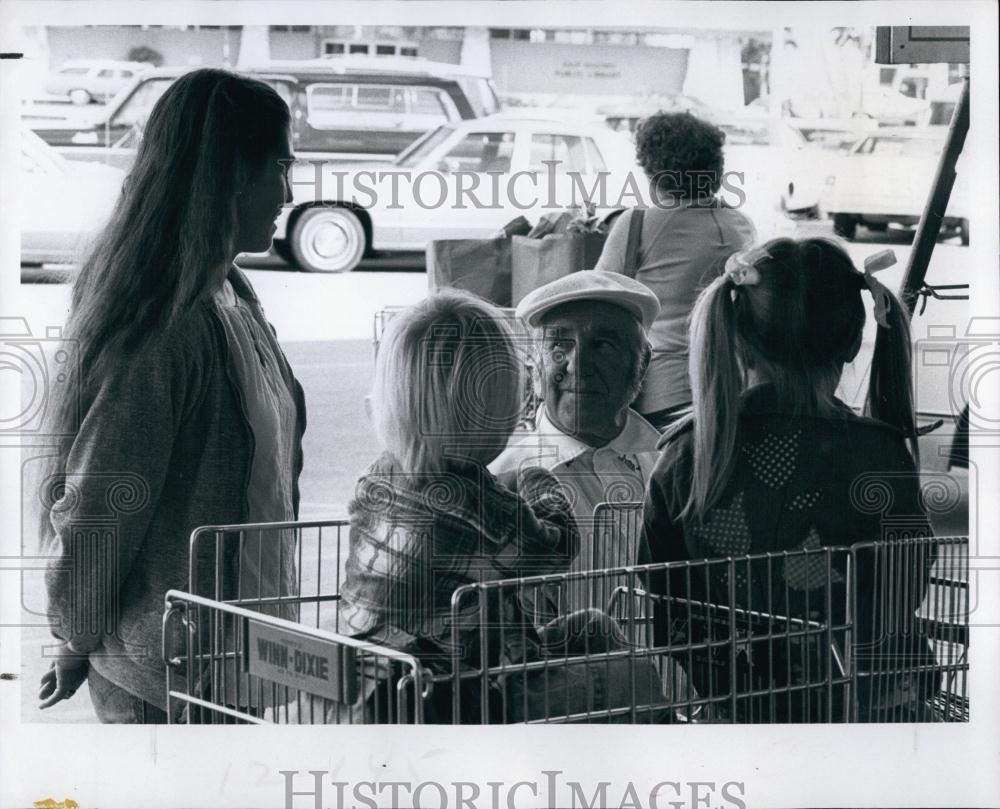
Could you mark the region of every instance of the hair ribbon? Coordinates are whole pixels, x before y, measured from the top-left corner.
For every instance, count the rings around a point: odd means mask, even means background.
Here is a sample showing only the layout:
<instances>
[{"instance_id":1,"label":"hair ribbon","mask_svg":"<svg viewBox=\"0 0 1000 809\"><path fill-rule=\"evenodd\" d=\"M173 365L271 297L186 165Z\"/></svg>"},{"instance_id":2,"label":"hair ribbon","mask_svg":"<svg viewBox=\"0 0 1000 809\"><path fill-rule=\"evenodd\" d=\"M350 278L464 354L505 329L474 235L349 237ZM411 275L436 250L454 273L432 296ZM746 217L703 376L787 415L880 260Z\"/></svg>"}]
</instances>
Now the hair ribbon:
<instances>
[{"instance_id":1,"label":"hair ribbon","mask_svg":"<svg viewBox=\"0 0 1000 809\"><path fill-rule=\"evenodd\" d=\"M874 316L879 325L884 328L889 329L888 315L890 304L890 292L882 283L875 278L874 274L898 263L893 249L886 249L867 257L864 262L864 268L863 279L874 301Z\"/></svg>"},{"instance_id":2,"label":"hair ribbon","mask_svg":"<svg viewBox=\"0 0 1000 809\"><path fill-rule=\"evenodd\" d=\"M754 286L760 282L761 276L755 265L759 260L771 257L764 247L757 247L736 252L727 259L725 266L724 273L728 281L736 286Z\"/></svg>"}]
</instances>

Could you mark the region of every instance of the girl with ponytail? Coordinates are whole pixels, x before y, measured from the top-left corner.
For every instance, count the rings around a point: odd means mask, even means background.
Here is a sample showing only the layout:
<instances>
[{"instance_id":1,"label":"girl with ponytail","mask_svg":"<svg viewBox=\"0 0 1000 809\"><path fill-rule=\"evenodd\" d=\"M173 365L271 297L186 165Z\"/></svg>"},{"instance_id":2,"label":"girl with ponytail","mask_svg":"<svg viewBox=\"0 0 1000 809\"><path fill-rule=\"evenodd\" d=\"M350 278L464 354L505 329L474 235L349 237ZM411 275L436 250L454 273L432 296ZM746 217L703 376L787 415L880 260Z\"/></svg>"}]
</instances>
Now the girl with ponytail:
<instances>
[{"instance_id":1,"label":"girl with ponytail","mask_svg":"<svg viewBox=\"0 0 1000 809\"><path fill-rule=\"evenodd\" d=\"M828 239L812 238L802 240L778 239L730 257L724 273L704 290L695 304L690 323L692 411L661 438L662 454L650 481L644 511L642 546L654 562L739 556L772 551L792 551L881 540L888 521L915 536L931 533L919 498L908 315L898 299L868 271L859 273L842 247ZM856 414L836 396L845 363L851 363L860 351L866 318L863 296L873 296L877 326L868 397L863 414ZM888 508L881 514L861 506L858 482L868 480L891 491ZM785 598L808 597L809 584L771 582L784 587Z\"/></svg>"}]
</instances>

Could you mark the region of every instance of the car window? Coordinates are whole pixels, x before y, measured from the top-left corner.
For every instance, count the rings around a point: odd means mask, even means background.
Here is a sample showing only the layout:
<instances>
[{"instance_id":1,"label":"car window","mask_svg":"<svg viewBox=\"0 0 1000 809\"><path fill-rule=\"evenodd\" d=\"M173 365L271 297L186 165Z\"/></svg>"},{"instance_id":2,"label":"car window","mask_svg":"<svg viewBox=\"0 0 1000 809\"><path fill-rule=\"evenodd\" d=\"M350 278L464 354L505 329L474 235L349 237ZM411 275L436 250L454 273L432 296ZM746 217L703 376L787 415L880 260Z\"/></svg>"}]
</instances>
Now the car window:
<instances>
[{"instance_id":1,"label":"car window","mask_svg":"<svg viewBox=\"0 0 1000 809\"><path fill-rule=\"evenodd\" d=\"M443 90L432 88L412 88L408 91L409 95L410 112L406 115L407 129L414 130L429 130L441 125L461 118L451 100Z\"/></svg>"},{"instance_id":2,"label":"car window","mask_svg":"<svg viewBox=\"0 0 1000 809\"><path fill-rule=\"evenodd\" d=\"M856 141L857 137L853 132L840 130L809 129L800 131L810 146L833 151L845 151L851 148Z\"/></svg>"},{"instance_id":3,"label":"car window","mask_svg":"<svg viewBox=\"0 0 1000 809\"><path fill-rule=\"evenodd\" d=\"M454 77L475 113L476 117L483 117L500 111L500 103L493 86L489 79L481 77L466 77Z\"/></svg>"},{"instance_id":4,"label":"car window","mask_svg":"<svg viewBox=\"0 0 1000 809\"><path fill-rule=\"evenodd\" d=\"M463 171L482 172L491 171L510 172L514 143L514 132L497 132L495 133L477 133L469 134L446 154L443 162L449 171Z\"/></svg>"},{"instance_id":5,"label":"car window","mask_svg":"<svg viewBox=\"0 0 1000 809\"><path fill-rule=\"evenodd\" d=\"M114 125L143 127L155 103L163 94L172 82L172 78L165 77L158 79L152 79L142 82L116 112L111 122Z\"/></svg>"},{"instance_id":6,"label":"car window","mask_svg":"<svg viewBox=\"0 0 1000 809\"><path fill-rule=\"evenodd\" d=\"M447 111L443 98L443 91L426 88L417 88L412 91L411 104L411 109L413 113L424 115L437 115L442 117L442 122L446 122L448 118Z\"/></svg>"},{"instance_id":7,"label":"car window","mask_svg":"<svg viewBox=\"0 0 1000 809\"><path fill-rule=\"evenodd\" d=\"M119 77L123 79L129 79L133 77L133 72L129 70L119 70Z\"/></svg>"},{"instance_id":8,"label":"car window","mask_svg":"<svg viewBox=\"0 0 1000 809\"><path fill-rule=\"evenodd\" d=\"M942 144L938 139L913 138L900 138L870 137L858 149L858 154L893 157L932 157L939 154Z\"/></svg>"},{"instance_id":9,"label":"car window","mask_svg":"<svg viewBox=\"0 0 1000 809\"><path fill-rule=\"evenodd\" d=\"M402 167L415 167L421 162L455 131L452 126L441 126L426 133L416 140L399 155L395 164Z\"/></svg>"},{"instance_id":10,"label":"car window","mask_svg":"<svg viewBox=\"0 0 1000 809\"><path fill-rule=\"evenodd\" d=\"M25 150L22 150L21 155L21 172L25 174L40 174L45 172L42 166L35 157Z\"/></svg>"},{"instance_id":11,"label":"car window","mask_svg":"<svg viewBox=\"0 0 1000 809\"><path fill-rule=\"evenodd\" d=\"M726 135L725 145L769 145L771 141L769 130L767 124L747 123L727 123L719 125Z\"/></svg>"},{"instance_id":12,"label":"car window","mask_svg":"<svg viewBox=\"0 0 1000 809\"><path fill-rule=\"evenodd\" d=\"M333 129L349 127L359 129L401 128L408 123L406 107L407 88L382 85L341 84L312 84L306 90L307 108L307 119L310 126L317 129Z\"/></svg>"},{"instance_id":13,"label":"car window","mask_svg":"<svg viewBox=\"0 0 1000 809\"><path fill-rule=\"evenodd\" d=\"M356 105L359 109L368 109L384 111L393 111L401 113L405 112L405 95L402 90L390 87L378 86L357 86Z\"/></svg>"},{"instance_id":14,"label":"car window","mask_svg":"<svg viewBox=\"0 0 1000 809\"><path fill-rule=\"evenodd\" d=\"M112 78L114 74L114 71L110 69L101 69L97 74L97 78Z\"/></svg>"},{"instance_id":15,"label":"car window","mask_svg":"<svg viewBox=\"0 0 1000 809\"><path fill-rule=\"evenodd\" d=\"M533 134L531 140L531 147L529 161L529 170L545 171L547 168L542 161L556 161L555 171L559 174L571 173L584 174L588 172L585 148L583 144L583 138L576 136L552 134Z\"/></svg>"},{"instance_id":16,"label":"car window","mask_svg":"<svg viewBox=\"0 0 1000 809\"><path fill-rule=\"evenodd\" d=\"M596 173L607 171L606 164L597 145L593 139L588 137L584 139L591 171Z\"/></svg>"},{"instance_id":17,"label":"car window","mask_svg":"<svg viewBox=\"0 0 1000 809\"><path fill-rule=\"evenodd\" d=\"M90 69L86 67L64 67L59 70L59 73L65 75L84 75L88 73Z\"/></svg>"}]
</instances>

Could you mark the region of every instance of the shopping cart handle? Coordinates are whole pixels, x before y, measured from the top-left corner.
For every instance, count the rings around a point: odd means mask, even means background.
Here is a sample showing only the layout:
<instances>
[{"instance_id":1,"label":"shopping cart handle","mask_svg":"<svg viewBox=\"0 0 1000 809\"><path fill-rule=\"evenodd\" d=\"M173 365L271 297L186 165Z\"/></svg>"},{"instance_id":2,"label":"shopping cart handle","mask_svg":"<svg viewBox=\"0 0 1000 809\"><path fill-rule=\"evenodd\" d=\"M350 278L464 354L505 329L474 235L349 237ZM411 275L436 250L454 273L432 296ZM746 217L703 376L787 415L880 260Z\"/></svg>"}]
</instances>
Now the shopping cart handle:
<instances>
[{"instance_id":1,"label":"shopping cart handle","mask_svg":"<svg viewBox=\"0 0 1000 809\"><path fill-rule=\"evenodd\" d=\"M166 666L177 669L183 665L183 659L175 654L172 648L172 637L171 624L175 618L180 617L182 623L187 624L184 616L187 611L185 602L172 600L172 591L165 596L165 609L162 620L161 658Z\"/></svg>"},{"instance_id":2,"label":"shopping cart handle","mask_svg":"<svg viewBox=\"0 0 1000 809\"><path fill-rule=\"evenodd\" d=\"M933 640L968 647L969 641L968 625L953 623L936 619L917 617L919 633Z\"/></svg>"}]
</instances>

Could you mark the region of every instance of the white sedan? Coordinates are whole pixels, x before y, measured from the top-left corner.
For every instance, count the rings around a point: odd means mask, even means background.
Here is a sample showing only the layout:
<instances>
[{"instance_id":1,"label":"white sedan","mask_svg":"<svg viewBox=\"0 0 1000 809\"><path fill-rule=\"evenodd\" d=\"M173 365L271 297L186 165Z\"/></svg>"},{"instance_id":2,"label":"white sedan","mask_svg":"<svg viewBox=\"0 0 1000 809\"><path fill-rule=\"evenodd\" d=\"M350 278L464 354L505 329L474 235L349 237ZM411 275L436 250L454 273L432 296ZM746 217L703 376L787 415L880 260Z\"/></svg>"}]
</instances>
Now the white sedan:
<instances>
[{"instance_id":1,"label":"white sedan","mask_svg":"<svg viewBox=\"0 0 1000 809\"><path fill-rule=\"evenodd\" d=\"M81 259L91 240L106 222L120 193L125 174L121 169L89 161L74 161L66 159L27 128L21 128L21 163L19 177L19 204L22 264L75 263Z\"/></svg>"},{"instance_id":2,"label":"white sedan","mask_svg":"<svg viewBox=\"0 0 1000 809\"><path fill-rule=\"evenodd\" d=\"M820 205L824 213L832 217L835 231L844 238L853 239L858 225L882 232L891 224L913 226L918 223L930 193L935 172L947 131L945 127L900 127L880 129L861 139L848 154L837 162L835 172L828 177ZM969 241L968 212L969 203L968 180L960 160L957 169L957 177L944 219L945 229L957 229L963 244Z\"/></svg>"},{"instance_id":3,"label":"white sedan","mask_svg":"<svg viewBox=\"0 0 1000 809\"><path fill-rule=\"evenodd\" d=\"M337 272L353 270L367 253L424 250L433 239L489 238L518 215L535 222L541 214L595 199L598 213L635 205L647 198L648 182L635 161L634 148L628 137L610 130L599 120L579 119L544 111L501 114L440 127L427 133L389 164L355 165L299 161L290 172L294 199L278 219L274 251L308 271Z\"/></svg>"}]
</instances>

